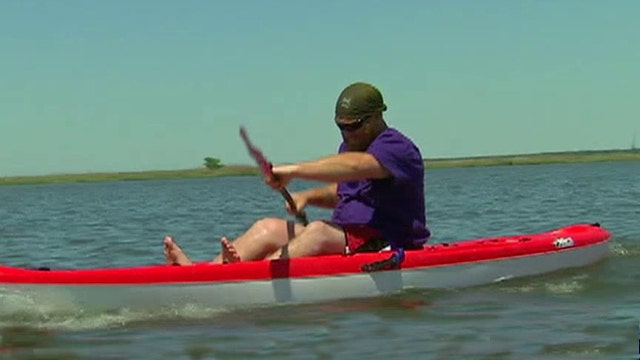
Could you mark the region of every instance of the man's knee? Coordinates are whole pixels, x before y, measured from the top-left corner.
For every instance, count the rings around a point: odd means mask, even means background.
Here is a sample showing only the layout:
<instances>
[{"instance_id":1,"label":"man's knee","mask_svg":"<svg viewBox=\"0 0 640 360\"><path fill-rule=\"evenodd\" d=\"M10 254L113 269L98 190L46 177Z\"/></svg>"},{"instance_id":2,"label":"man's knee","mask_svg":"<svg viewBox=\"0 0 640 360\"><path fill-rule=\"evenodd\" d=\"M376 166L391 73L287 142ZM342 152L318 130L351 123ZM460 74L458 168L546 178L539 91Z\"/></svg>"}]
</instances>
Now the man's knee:
<instances>
[{"instance_id":1,"label":"man's knee","mask_svg":"<svg viewBox=\"0 0 640 360\"><path fill-rule=\"evenodd\" d=\"M275 250L287 244L291 238L295 237L295 228L289 229L288 221L280 218L266 218L256 221L253 226L253 230L261 234L259 237L262 242L262 246L268 249Z\"/></svg>"},{"instance_id":2,"label":"man's knee","mask_svg":"<svg viewBox=\"0 0 640 360\"><path fill-rule=\"evenodd\" d=\"M269 233L267 234L281 233L286 227L286 221L282 219L278 218L264 218L259 220L254 223L253 227L258 229L262 232Z\"/></svg>"}]
</instances>

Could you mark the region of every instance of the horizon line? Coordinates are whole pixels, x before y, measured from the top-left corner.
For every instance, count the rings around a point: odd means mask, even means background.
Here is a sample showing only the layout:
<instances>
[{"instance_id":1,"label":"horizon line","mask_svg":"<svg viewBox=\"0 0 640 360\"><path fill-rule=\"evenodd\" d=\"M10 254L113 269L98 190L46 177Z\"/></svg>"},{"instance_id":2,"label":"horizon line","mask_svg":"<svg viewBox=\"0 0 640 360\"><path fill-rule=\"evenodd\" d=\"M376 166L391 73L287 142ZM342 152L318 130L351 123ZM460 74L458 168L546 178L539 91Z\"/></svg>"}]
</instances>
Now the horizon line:
<instances>
[{"instance_id":1,"label":"horizon line","mask_svg":"<svg viewBox=\"0 0 640 360\"><path fill-rule=\"evenodd\" d=\"M550 156L576 154L588 155L599 154L626 153L640 153L640 149L635 148L627 149L622 149L591 150L554 151L550 152L524 153L519 153L499 155L483 155L471 156L451 157L423 158L423 162L439 162L473 160L480 160L489 158L498 159L502 159L514 157L541 156ZM99 171L81 172L73 173L56 172L28 175L12 175L4 176L0 175L0 179L17 178L25 178L55 176L67 176L97 174L132 174L144 172L169 172L184 171L205 170L205 167L202 165L198 167L186 168L158 169L142 170L129 170ZM252 168L256 166L255 164L240 163L224 164L223 162L223 167L248 167ZM284 164L291 164L289 163L281 163Z\"/></svg>"}]
</instances>

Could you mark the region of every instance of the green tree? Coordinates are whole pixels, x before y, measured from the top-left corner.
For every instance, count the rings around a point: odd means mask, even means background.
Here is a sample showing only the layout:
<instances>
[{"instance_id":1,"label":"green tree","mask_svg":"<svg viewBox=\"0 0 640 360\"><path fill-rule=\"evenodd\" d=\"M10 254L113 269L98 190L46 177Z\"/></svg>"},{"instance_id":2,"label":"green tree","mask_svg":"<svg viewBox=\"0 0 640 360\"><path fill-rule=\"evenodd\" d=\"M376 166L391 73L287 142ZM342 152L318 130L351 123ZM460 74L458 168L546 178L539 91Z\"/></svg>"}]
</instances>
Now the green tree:
<instances>
[{"instance_id":1,"label":"green tree","mask_svg":"<svg viewBox=\"0 0 640 360\"><path fill-rule=\"evenodd\" d=\"M222 164L220 159L211 157L205 157L204 160L204 166L208 169L214 170L223 167L223 164Z\"/></svg>"}]
</instances>

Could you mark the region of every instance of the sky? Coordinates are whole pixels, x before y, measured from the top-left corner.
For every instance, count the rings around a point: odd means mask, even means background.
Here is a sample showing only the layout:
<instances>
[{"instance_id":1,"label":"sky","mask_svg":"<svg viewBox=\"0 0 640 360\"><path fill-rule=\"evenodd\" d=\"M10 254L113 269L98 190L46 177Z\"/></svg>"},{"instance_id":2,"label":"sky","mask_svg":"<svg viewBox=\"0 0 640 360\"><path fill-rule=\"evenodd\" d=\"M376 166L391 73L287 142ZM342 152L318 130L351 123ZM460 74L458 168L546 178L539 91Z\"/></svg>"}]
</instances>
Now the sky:
<instances>
[{"instance_id":1,"label":"sky","mask_svg":"<svg viewBox=\"0 0 640 360\"><path fill-rule=\"evenodd\" d=\"M344 87L357 80L372 83L381 90L389 110L384 114L387 123L403 132L418 145L424 158L432 158L629 148L636 133L640 140L640 0L479 1L281 0L142 0L78 1L8 0L0 2L0 176L195 168L208 156L219 158L225 164L252 164L237 132L243 124L252 139L274 163L303 161L336 153L341 137L333 121L336 97Z\"/></svg>"}]
</instances>

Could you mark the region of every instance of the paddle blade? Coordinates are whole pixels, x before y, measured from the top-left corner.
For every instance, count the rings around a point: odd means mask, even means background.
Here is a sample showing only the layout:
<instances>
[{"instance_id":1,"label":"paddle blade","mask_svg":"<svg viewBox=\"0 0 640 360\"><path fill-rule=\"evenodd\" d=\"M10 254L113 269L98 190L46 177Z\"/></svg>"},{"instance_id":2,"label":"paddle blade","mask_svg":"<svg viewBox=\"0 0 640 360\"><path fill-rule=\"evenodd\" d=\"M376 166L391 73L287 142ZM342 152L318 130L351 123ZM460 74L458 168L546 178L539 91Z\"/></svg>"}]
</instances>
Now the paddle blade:
<instances>
[{"instance_id":1,"label":"paddle blade","mask_svg":"<svg viewBox=\"0 0 640 360\"><path fill-rule=\"evenodd\" d=\"M272 174L272 165L258 148L253 145L249 138L245 128L241 126L240 129L240 135L243 140L248 151L250 155L255 161L264 175L271 176Z\"/></svg>"}]
</instances>

